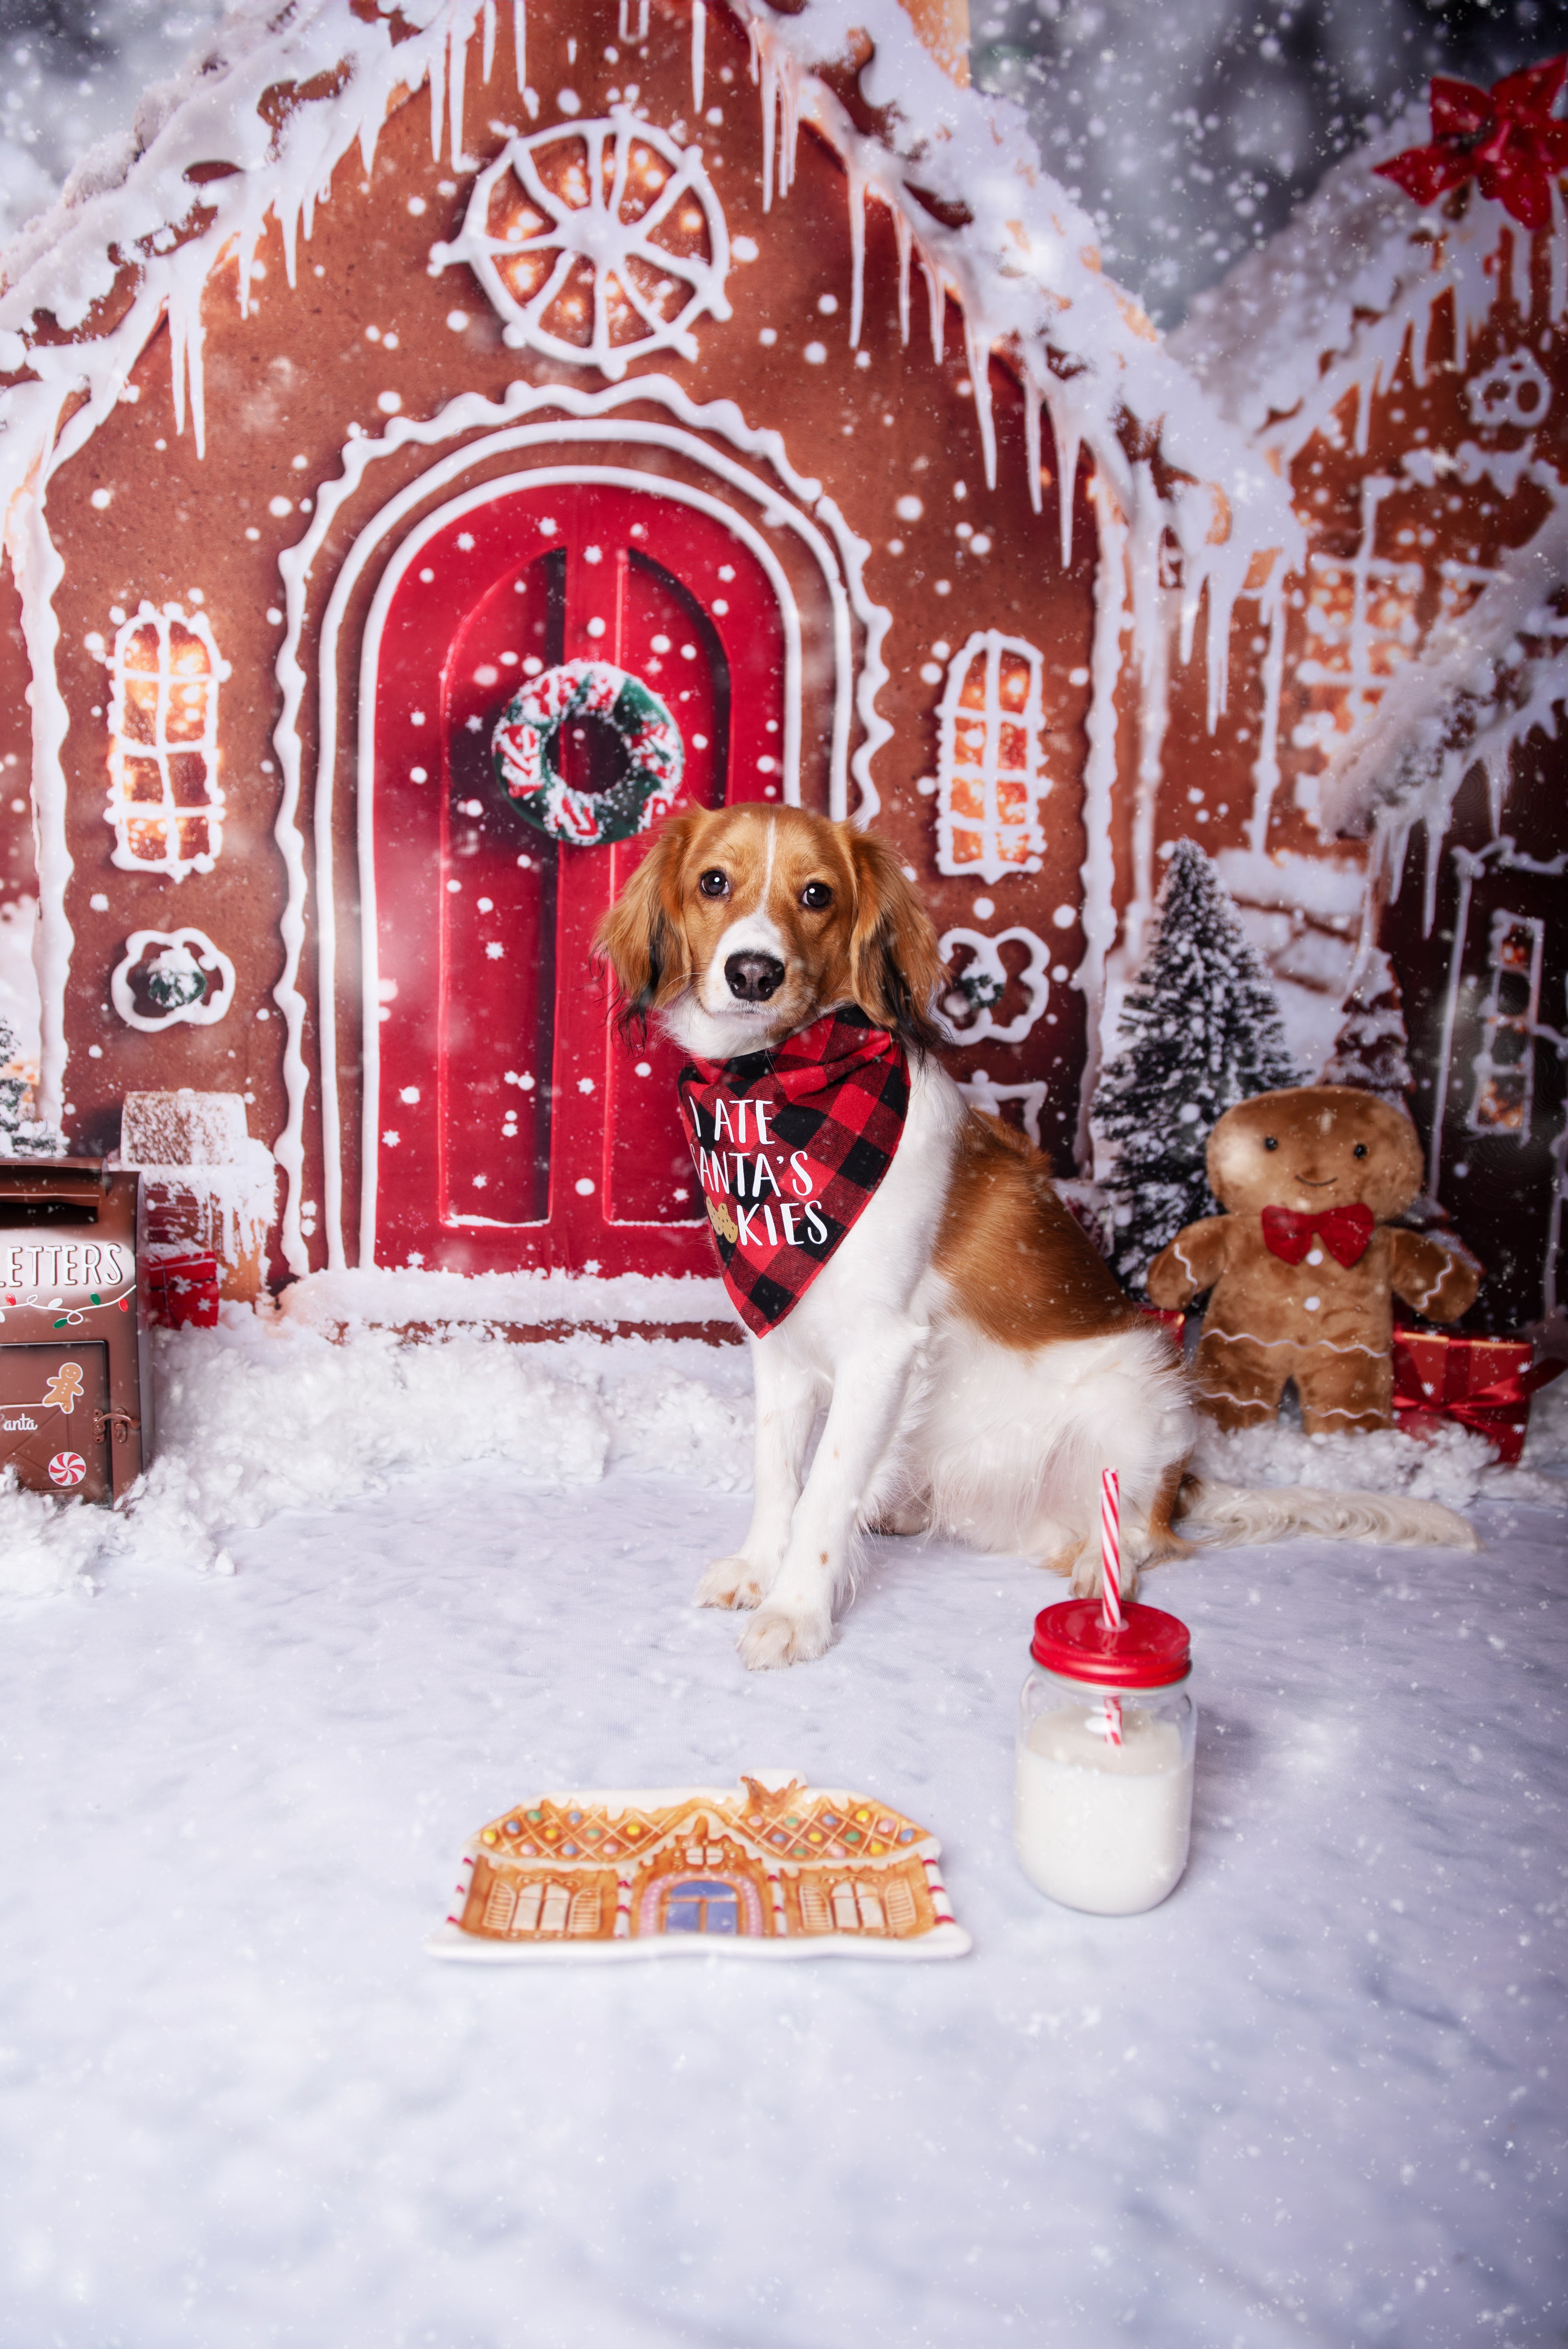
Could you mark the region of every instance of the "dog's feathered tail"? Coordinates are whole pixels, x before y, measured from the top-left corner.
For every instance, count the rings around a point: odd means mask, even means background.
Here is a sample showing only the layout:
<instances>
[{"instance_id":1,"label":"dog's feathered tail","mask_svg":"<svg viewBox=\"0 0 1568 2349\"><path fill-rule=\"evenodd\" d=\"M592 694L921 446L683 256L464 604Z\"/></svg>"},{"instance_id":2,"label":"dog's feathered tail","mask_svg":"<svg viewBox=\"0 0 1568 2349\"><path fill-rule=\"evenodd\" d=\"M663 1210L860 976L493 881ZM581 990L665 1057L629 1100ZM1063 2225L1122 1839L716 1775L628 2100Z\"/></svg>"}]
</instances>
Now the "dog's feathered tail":
<instances>
[{"instance_id":1,"label":"dog's feathered tail","mask_svg":"<svg viewBox=\"0 0 1568 2349\"><path fill-rule=\"evenodd\" d=\"M1449 1507L1435 1502L1361 1492L1340 1492L1307 1486L1251 1488L1189 1477L1181 1485L1180 1522L1222 1547L1250 1542L1267 1543L1303 1535L1390 1546L1443 1547L1476 1550L1481 1547L1478 1536L1465 1519Z\"/></svg>"}]
</instances>

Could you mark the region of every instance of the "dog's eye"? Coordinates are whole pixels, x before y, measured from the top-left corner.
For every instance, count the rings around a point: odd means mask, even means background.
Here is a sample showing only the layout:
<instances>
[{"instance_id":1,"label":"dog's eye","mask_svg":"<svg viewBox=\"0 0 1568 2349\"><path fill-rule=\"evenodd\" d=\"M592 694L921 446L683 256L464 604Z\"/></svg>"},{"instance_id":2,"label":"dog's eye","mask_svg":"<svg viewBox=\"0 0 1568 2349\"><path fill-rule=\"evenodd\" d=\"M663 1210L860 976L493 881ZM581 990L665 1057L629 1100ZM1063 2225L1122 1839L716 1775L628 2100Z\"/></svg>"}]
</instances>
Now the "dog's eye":
<instances>
[{"instance_id":1,"label":"dog's eye","mask_svg":"<svg viewBox=\"0 0 1568 2349\"><path fill-rule=\"evenodd\" d=\"M1277 1150L1278 1144L1276 1137L1270 1135L1264 1138L1264 1146L1266 1151L1271 1152Z\"/></svg>"},{"instance_id":2,"label":"dog's eye","mask_svg":"<svg viewBox=\"0 0 1568 2349\"><path fill-rule=\"evenodd\" d=\"M1367 1144L1358 1143L1354 1146L1353 1156L1359 1160L1364 1159L1368 1155Z\"/></svg>"},{"instance_id":3,"label":"dog's eye","mask_svg":"<svg viewBox=\"0 0 1568 2349\"><path fill-rule=\"evenodd\" d=\"M729 885L727 877L723 871L714 868L704 872L699 878L698 886L701 894L709 898L718 898L728 895Z\"/></svg>"},{"instance_id":4,"label":"dog's eye","mask_svg":"<svg viewBox=\"0 0 1568 2349\"><path fill-rule=\"evenodd\" d=\"M807 884L801 893L800 902L807 909L819 910L826 908L832 904L832 891L829 885L820 881L811 881Z\"/></svg>"}]
</instances>

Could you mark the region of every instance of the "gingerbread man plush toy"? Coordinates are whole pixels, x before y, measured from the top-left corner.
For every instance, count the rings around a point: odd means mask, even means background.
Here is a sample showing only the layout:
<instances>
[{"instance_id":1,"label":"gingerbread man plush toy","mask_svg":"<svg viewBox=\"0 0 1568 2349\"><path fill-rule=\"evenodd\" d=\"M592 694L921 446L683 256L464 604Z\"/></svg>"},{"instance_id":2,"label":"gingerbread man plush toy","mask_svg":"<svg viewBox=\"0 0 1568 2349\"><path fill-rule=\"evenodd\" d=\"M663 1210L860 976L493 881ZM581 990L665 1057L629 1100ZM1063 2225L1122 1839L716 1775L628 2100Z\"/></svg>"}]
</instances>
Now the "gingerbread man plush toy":
<instances>
[{"instance_id":1,"label":"gingerbread man plush toy","mask_svg":"<svg viewBox=\"0 0 1568 2349\"><path fill-rule=\"evenodd\" d=\"M1286 1381L1295 1380L1307 1433L1377 1430L1392 1424L1392 1299L1396 1295L1427 1318L1449 1321L1464 1312L1476 1297L1481 1268L1457 1244L1388 1225L1418 1194L1422 1164L1416 1131L1405 1114L1367 1092L1319 1085L1258 1094L1229 1111L1216 1123L1206 1150L1210 1186L1228 1213L1190 1225L1155 1258L1146 1278L1149 1295L1159 1307L1178 1308L1212 1290L1194 1365L1199 1406L1226 1430L1256 1424L1274 1416Z\"/></svg>"}]
</instances>

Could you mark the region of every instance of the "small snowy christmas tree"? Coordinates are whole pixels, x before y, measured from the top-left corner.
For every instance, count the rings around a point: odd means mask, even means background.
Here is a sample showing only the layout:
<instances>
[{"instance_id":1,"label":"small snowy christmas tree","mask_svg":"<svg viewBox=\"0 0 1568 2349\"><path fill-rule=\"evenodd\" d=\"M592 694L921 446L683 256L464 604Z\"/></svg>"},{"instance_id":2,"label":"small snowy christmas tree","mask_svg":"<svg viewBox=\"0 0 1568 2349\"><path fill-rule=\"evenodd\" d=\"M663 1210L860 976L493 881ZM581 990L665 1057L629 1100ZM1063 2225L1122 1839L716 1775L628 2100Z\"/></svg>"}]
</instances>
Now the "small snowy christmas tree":
<instances>
[{"instance_id":1,"label":"small snowy christmas tree","mask_svg":"<svg viewBox=\"0 0 1568 2349\"><path fill-rule=\"evenodd\" d=\"M1398 1109L1407 1109L1414 1081L1406 1052L1408 1041L1399 983L1387 954L1373 947L1346 1000L1340 1028L1331 1055L1323 1071L1321 1081L1367 1090Z\"/></svg>"},{"instance_id":2,"label":"small snowy christmas tree","mask_svg":"<svg viewBox=\"0 0 1568 2349\"><path fill-rule=\"evenodd\" d=\"M1093 1122L1113 1161L1107 1182L1114 1200L1114 1268L1126 1285L1140 1292L1149 1263L1185 1224L1219 1211L1207 1183L1204 1148L1217 1118L1245 1097L1302 1081L1287 1043L1272 985L1232 902L1202 851L1190 840L1177 843L1160 901L1158 936L1121 1012L1122 1049L1103 1072L1093 1103Z\"/></svg>"},{"instance_id":3,"label":"small snowy christmas tree","mask_svg":"<svg viewBox=\"0 0 1568 2349\"><path fill-rule=\"evenodd\" d=\"M24 1116L24 1110L29 1105L30 1085L17 1061L18 1040L7 1022L0 1016L0 1159L49 1158L64 1154L67 1144L61 1133L38 1120Z\"/></svg>"}]
</instances>

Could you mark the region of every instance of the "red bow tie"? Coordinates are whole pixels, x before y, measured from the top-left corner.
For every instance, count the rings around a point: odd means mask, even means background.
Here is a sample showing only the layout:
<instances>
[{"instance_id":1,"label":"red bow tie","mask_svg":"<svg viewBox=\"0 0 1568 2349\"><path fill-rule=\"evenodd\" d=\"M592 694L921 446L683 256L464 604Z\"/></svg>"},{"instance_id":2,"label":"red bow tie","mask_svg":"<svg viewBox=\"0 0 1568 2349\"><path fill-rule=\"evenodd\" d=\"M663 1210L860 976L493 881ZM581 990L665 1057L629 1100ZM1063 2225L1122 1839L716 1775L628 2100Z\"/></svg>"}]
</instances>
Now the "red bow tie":
<instances>
[{"instance_id":1,"label":"red bow tie","mask_svg":"<svg viewBox=\"0 0 1568 2349\"><path fill-rule=\"evenodd\" d=\"M1315 1216L1274 1206L1265 1206L1262 1212L1263 1237L1271 1252L1291 1265L1301 1263L1315 1234L1340 1265L1348 1268L1367 1251L1377 1223L1372 1211L1363 1204L1331 1207Z\"/></svg>"}]
</instances>

